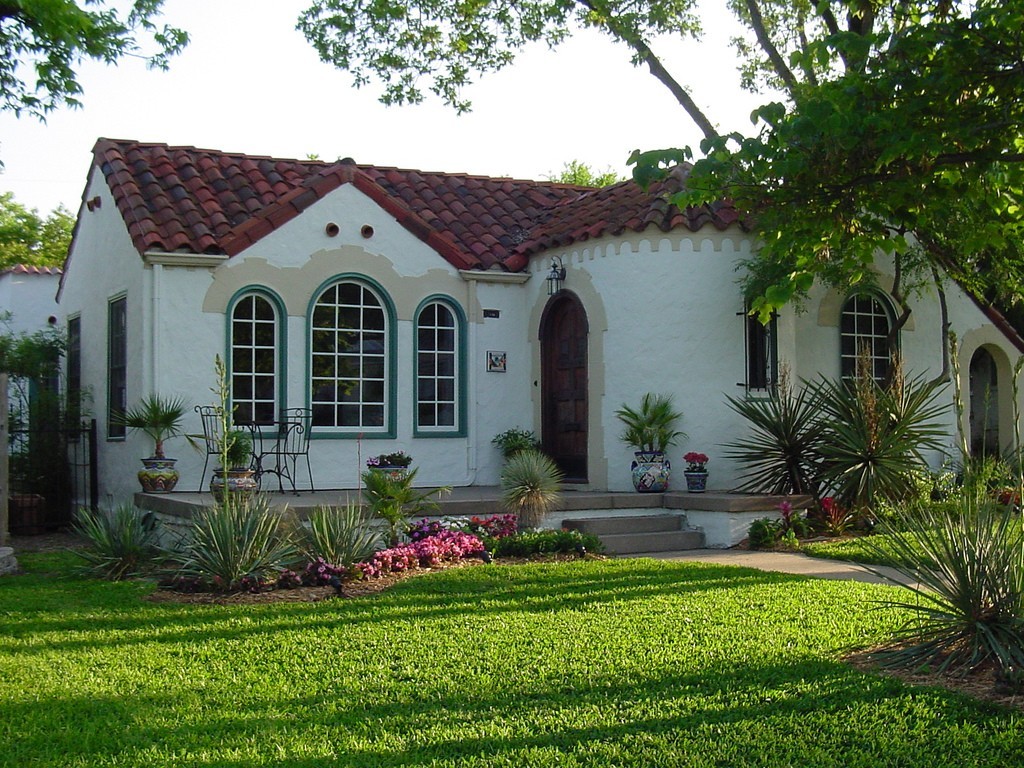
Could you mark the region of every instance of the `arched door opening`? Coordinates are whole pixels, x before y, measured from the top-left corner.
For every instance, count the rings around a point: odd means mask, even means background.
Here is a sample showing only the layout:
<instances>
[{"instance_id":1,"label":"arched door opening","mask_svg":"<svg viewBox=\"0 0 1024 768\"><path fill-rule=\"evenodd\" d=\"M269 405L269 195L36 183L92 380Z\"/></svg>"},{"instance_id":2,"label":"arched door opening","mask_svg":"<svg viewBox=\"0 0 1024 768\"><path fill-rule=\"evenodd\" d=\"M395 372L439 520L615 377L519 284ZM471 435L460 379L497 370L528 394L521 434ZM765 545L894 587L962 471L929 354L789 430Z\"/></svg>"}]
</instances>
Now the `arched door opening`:
<instances>
[{"instance_id":1,"label":"arched door opening","mask_svg":"<svg viewBox=\"0 0 1024 768\"><path fill-rule=\"evenodd\" d=\"M999 456L1001 451L999 429L999 386L996 362L990 352L983 347L979 347L972 356L969 371L969 393L970 405L969 426L970 448L972 456Z\"/></svg>"},{"instance_id":2,"label":"arched door opening","mask_svg":"<svg viewBox=\"0 0 1024 768\"><path fill-rule=\"evenodd\" d=\"M541 440L543 449L556 463L565 475L566 482L585 483L588 479L588 372L587 368L588 324L585 311L577 296L563 290L551 300L542 317L540 330L541 352L541 379L542 411Z\"/></svg>"}]
</instances>

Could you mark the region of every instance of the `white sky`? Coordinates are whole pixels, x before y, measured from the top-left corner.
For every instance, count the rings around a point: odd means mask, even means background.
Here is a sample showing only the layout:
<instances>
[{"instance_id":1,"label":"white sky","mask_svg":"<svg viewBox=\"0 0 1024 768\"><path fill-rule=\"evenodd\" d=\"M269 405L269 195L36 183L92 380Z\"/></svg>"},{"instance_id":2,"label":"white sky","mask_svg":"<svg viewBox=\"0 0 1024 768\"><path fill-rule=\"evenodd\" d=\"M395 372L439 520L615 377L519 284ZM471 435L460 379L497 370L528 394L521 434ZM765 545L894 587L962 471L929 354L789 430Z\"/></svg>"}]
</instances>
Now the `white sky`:
<instances>
[{"instance_id":1,"label":"white sky","mask_svg":"<svg viewBox=\"0 0 1024 768\"><path fill-rule=\"evenodd\" d=\"M44 125L32 118L0 113L0 191L13 191L16 201L45 214L61 203L74 213L79 206L95 140L101 136L293 158L316 154L326 161L348 156L363 164L538 179L558 173L566 162L577 158L598 171L610 169L628 176L626 159L632 150L699 144L701 136L667 90L646 70L631 66L627 49L594 32L582 33L553 51L537 45L504 71L487 76L465 92L474 103L473 113L460 116L434 98L417 107L383 107L373 85L356 91L349 74L321 62L294 24L310 0L167 0L163 20L188 30L193 40L166 72L150 71L139 60L124 60L115 67L88 62L80 69L84 108L53 113ZM729 40L734 24L718 0L705 0L707 33L701 43L667 40L654 47L678 80L690 86L697 102L722 129L748 131L750 109L768 99L741 93Z\"/></svg>"}]
</instances>

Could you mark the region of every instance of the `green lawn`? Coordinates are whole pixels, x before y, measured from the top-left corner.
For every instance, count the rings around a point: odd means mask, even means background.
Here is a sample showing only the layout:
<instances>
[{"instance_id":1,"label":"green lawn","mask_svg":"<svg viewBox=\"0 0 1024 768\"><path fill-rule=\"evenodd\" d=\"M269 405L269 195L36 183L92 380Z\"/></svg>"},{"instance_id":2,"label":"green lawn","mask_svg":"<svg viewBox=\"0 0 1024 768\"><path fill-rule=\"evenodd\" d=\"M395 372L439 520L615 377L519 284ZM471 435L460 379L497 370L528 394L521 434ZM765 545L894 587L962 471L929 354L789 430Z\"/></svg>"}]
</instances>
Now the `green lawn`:
<instances>
[{"instance_id":1,"label":"green lawn","mask_svg":"<svg viewBox=\"0 0 1024 768\"><path fill-rule=\"evenodd\" d=\"M23 556L23 563L42 574L0 578L0 766L195 766L307 768L326 766L652 766L985 766L1018 764L1024 749L1022 715L939 690L912 688L888 678L860 673L837 660L846 648L879 642L900 616L873 603L891 587L808 579L712 565L620 560L456 569L409 580L376 597L309 604L206 606L145 603L146 583L115 584L64 577L66 556Z\"/></svg>"},{"instance_id":2,"label":"green lawn","mask_svg":"<svg viewBox=\"0 0 1024 768\"><path fill-rule=\"evenodd\" d=\"M869 537L863 536L826 541L801 543L800 551L810 556L822 558L856 562L864 564L883 565L892 565L895 555L895 551L885 535L880 534Z\"/></svg>"}]
</instances>

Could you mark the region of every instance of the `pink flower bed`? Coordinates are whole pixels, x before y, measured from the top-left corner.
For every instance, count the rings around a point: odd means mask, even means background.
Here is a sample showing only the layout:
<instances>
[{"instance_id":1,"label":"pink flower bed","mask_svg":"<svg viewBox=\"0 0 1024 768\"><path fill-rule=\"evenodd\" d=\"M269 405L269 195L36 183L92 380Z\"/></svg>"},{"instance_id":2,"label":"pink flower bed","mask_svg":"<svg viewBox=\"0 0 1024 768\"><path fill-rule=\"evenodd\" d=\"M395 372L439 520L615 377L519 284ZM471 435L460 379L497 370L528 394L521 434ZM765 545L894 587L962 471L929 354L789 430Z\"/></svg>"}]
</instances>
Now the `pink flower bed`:
<instances>
[{"instance_id":1,"label":"pink flower bed","mask_svg":"<svg viewBox=\"0 0 1024 768\"><path fill-rule=\"evenodd\" d=\"M433 567L447 561L455 561L484 551L484 544L477 536L458 531L443 531L413 542L377 552L367 561L357 564L356 567L365 578L378 577L386 573Z\"/></svg>"}]
</instances>

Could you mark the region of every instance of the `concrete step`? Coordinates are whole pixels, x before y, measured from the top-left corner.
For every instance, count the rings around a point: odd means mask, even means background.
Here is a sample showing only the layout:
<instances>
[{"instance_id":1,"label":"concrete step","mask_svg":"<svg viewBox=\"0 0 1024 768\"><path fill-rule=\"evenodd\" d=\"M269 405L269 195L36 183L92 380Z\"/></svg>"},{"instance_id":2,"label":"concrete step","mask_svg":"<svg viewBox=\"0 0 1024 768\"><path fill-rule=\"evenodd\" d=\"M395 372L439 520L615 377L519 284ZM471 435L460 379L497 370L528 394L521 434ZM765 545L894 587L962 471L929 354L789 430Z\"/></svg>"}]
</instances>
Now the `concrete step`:
<instances>
[{"instance_id":1,"label":"concrete step","mask_svg":"<svg viewBox=\"0 0 1024 768\"><path fill-rule=\"evenodd\" d=\"M616 516L569 519L563 521L562 526L569 529L600 536L619 534L664 532L681 530L685 522L685 516L678 514L656 514L637 516Z\"/></svg>"},{"instance_id":2,"label":"concrete step","mask_svg":"<svg viewBox=\"0 0 1024 768\"><path fill-rule=\"evenodd\" d=\"M704 548L704 535L702 531L696 530L657 531L655 532L612 534L601 535L600 538L608 554L627 554L667 552L698 549Z\"/></svg>"},{"instance_id":3,"label":"concrete step","mask_svg":"<svg viewBox=\"0 0 1024 768\"><path fill-rule=\"evenodd\" d=\"M0 575L17 572L18 568L18 564L12 548L8 547L0 547Z\"/></svg>"}]
</instances>

